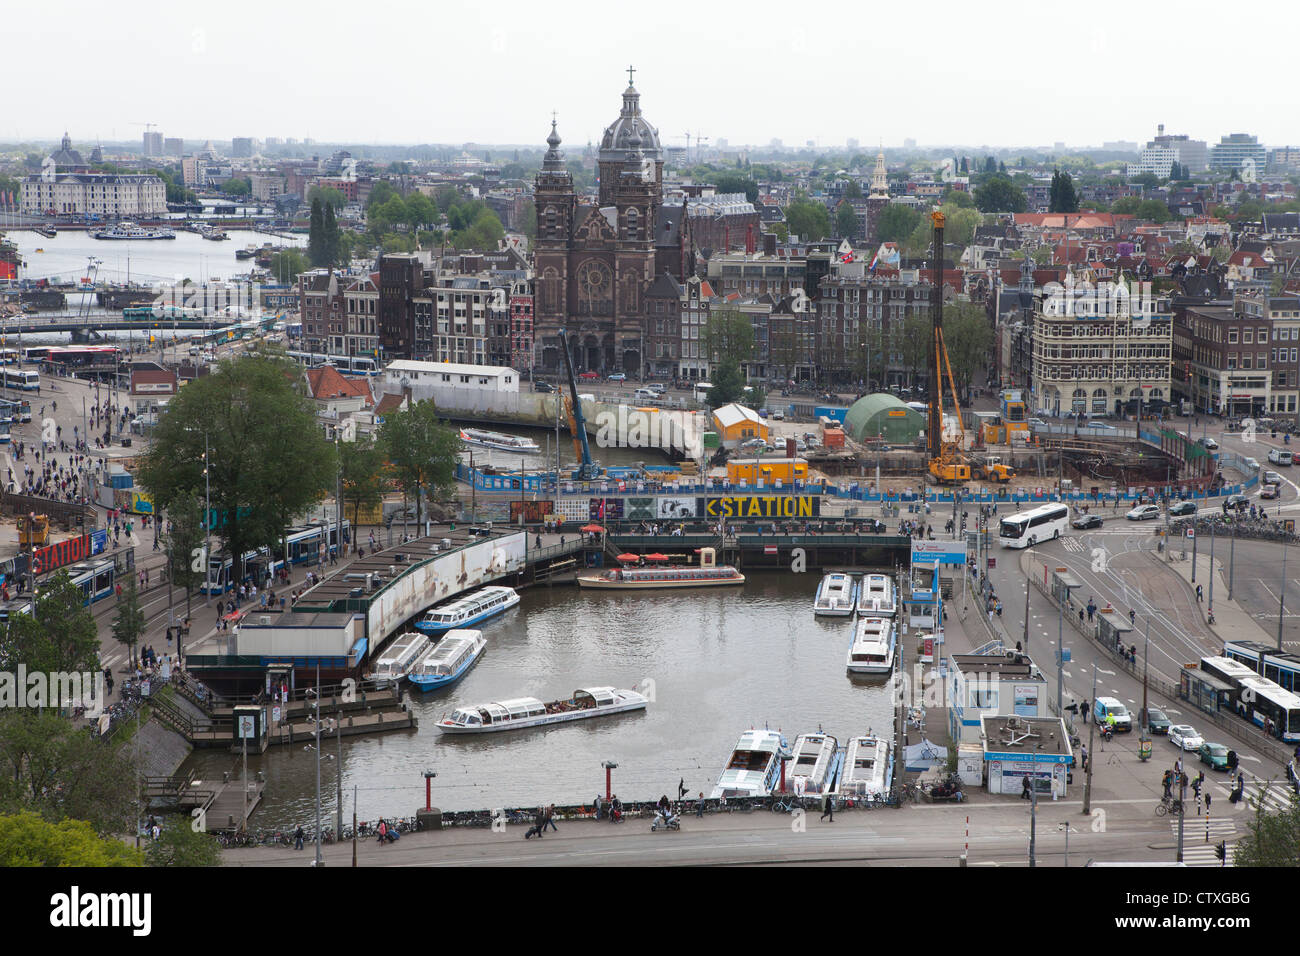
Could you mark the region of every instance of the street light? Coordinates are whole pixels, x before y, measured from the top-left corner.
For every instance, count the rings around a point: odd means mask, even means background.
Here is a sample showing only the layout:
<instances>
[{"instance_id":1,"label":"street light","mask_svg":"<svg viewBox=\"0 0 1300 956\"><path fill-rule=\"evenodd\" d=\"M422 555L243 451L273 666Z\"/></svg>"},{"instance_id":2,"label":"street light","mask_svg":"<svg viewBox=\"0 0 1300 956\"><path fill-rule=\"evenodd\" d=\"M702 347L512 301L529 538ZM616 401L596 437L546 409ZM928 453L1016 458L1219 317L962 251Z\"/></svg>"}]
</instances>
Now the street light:
<instances>
[{"instance_id":1,"label":"street light","mask_svg":"<svg viewBox=\"0 0 1300 956\"><path fill-rule=\"evenodd\" d=\"M1068 849L1069 835L1072 830L1069 821L1058 823L1058 830L1065 833L1064 867L1068 869Z\"/></svg>"},{"instance_id":2,"label":"street light","mask_svg":"<svg viewBox=\"0 0 1300 956\"><path fill-rule=\"evenodd\" d=\"M606 771L606 802L610 801L612 797L611 780L611 772L619 766L618 762L610 761L604 761L602 764Z\"/></svg>"}]
</instances>

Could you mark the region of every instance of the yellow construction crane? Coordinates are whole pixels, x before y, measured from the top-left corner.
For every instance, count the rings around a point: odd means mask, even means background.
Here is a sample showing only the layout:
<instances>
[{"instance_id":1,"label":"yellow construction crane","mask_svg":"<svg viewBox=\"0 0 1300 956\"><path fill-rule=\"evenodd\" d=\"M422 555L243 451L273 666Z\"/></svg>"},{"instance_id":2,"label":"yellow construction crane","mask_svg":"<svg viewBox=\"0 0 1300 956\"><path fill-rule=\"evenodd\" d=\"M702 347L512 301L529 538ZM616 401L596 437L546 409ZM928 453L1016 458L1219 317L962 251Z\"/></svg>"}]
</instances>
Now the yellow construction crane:
<instances>
[{"instance_id":1,"label":"yellow construction crane","mask_svg":"<svg viewBox=\"0 0 1300 956\"><path fill-rule=\"evenodd\" d=\"M933 337L931 345L933 372L930 384L927 432L928 471L933 480L942 484L961 484L971 478L970 463L963 453L964 434L956 388L943 335L942 319L943 297L943 237L945 216L936 210L932 213L933 233L932 265L933 293L932 307ZM944 427L944 387L945 373L951 396L955 426L946 433Z\"/></svg>"}]
</instances>

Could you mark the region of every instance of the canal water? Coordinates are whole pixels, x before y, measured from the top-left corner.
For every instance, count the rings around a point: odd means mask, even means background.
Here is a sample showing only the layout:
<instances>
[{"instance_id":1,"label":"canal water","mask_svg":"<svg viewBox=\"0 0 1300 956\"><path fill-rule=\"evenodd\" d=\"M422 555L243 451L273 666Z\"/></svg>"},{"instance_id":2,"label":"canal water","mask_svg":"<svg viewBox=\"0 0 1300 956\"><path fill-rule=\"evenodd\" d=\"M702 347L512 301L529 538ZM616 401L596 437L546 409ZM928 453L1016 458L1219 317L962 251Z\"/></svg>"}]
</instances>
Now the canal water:
<instances>
[{"instance_id":1,"label":"canal water","mask_svg":"<svg viewBox=\"0 0 1300 956\"><path fill-rule=\"evenodd\" d=\"M520 605L483 627L488 650L461 682L445 692L413 696L419 731L342 739L344 818L351 821L353 787L357 788L357 819L413 815L424 803L424 770L434 770L434 805L449 810L587 802L604 789L603 761L617 761L612 790L625 800L674 795L681 779L691 793L709 794L741 732L754 726L781 729L792 745L797 734L822 729L845 742L851 735L891 730L890 692L883 682L850 679L845 668L851 621L813 617L812 603L820 576L809 574L751 574L743 587L708 591L625 594L582 591L570 586L524 590ZM439 736L433 723L458 706L522 696L558 699L585 685L633 688L647 680L655 698L646 711L542 728L464 738ZM262 828L314 825L316 774L315 750L296 745L274 747L249 761L249 772L266 772L265 800L252 821ZM239 756L200 749L185 764L208 781L239 768ZM332 739L321 750L322 819L330 819L337 801L336 746Z\"/></svg>"},{"instance_id":2,"label":"canal water","mask_svg":"<svg viewBox=\"0 0 1300 956\"><path fill-rule=\"evenodd\" d=\"M252 260L236 260L235 253L249 245L306 246L307 236L282 237L241 230L230 231L227 241L210 241L190 232L177 232L175 240L127 241L97 240L84 230L61 232L54 238L49 239L27 230L6 230L6 236L16 244L26 265L20 272L20 278L34 280L47 279L52 283L76 282L87 274L89 256L100 260L97 278L99 282L120 283L130 282L148 284L163 282L172 283L179 277L198 283L248 274L256 266ZM76 308L76 297L69 297L69 305Z\"/></svg>"}]
</instances>

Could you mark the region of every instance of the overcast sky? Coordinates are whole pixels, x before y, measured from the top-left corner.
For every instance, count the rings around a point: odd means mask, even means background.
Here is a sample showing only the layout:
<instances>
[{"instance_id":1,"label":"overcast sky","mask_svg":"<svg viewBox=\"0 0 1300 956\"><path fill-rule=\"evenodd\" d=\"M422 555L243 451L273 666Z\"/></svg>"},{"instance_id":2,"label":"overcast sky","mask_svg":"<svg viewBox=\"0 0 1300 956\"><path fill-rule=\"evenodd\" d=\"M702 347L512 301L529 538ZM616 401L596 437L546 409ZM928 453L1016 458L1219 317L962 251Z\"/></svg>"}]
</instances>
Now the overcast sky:
<instances>
[{"instance_id":1,"label":"overcast sky","mask_svg":"<svg viewBox=\"0 0 1300 956\"><path fill-rule=\"evenodd\" d=\"M111 139L138 141L148 122L167 136L220 140L244 136L382 143L536 143L542 147L554 108L568 150L596 139L617 114L631 63L645 114L667 145L684 145L686 131L732 143L841 145L855 137L865 148L904 142L1005 146L1097 145L1116 140L1146 142L1158 124L1209 142L1236 130L1256 134L1266 146L1300 145L1300 113L1289 44L1300 25L1300 5L1096 0L1068 5L1027 0L836 3L688 0L622 3L611 0L525 0L343 3L299 0L233 0L207 4L144 0L98 3L47 0L12 5L5 13L8 94L0 118L0 140L58 138L66 128L78 144Z\"/></svg>"}]
</instances>

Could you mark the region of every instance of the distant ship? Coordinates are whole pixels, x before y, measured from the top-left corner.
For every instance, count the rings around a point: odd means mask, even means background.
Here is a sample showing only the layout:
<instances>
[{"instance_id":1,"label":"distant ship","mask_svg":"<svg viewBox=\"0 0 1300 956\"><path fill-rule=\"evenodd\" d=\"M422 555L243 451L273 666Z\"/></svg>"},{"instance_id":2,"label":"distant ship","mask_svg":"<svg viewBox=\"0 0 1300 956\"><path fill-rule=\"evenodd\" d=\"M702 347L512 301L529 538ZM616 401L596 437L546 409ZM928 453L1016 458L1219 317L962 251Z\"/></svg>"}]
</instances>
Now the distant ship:
<instances>
[{"instance_id":1,"label":"distant ship","mask_svg":"<svg viewBox=\"0 0 1300 956\"><path fill-rule=\"evenodd\" d=\"M131 222L123 221L93 232L92 236L97 239L110 240L152 240L175 239L176 235L172 230L164 228L145 228Z\"/></svg>"}]
</instances>

